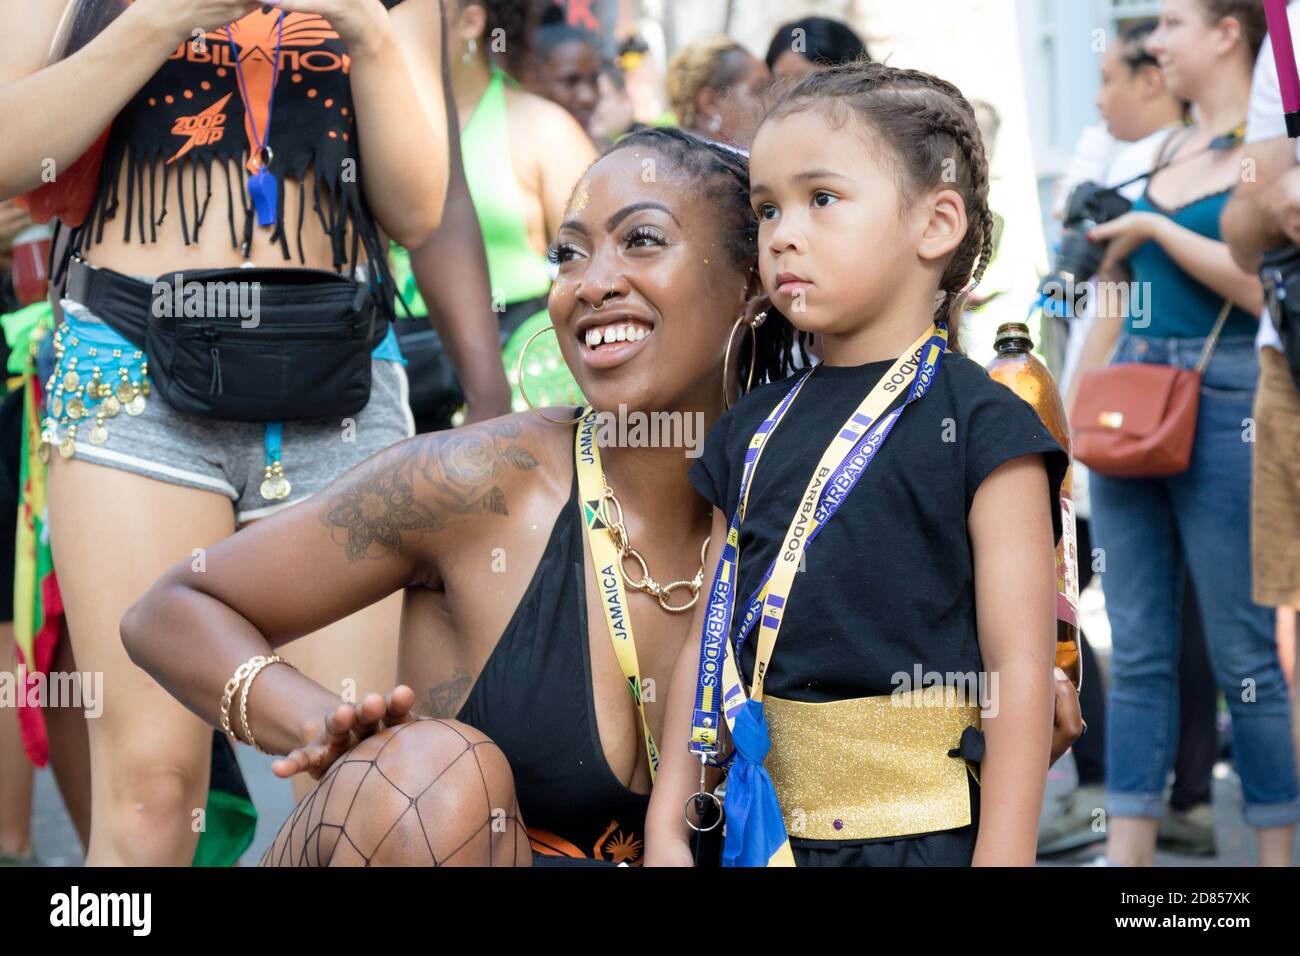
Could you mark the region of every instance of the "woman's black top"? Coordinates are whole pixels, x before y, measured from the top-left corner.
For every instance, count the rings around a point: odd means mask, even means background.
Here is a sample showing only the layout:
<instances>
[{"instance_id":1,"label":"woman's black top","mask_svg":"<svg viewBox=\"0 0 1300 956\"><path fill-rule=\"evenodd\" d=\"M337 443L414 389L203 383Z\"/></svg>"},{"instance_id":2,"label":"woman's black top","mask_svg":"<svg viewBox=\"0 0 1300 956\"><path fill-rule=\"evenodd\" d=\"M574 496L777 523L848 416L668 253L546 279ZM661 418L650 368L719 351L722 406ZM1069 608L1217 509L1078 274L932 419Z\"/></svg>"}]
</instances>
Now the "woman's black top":
<instances>
[{"instance_id":1,"label":"woman's black top","mask_svg":"<svg viewBox=\"0 0 1300 956\"><path fill-rule=\"evenodd\" d=\"M335 271L357 264L359 243L391 290L385 250L379 243L376 224L362 194L356 119L349 81L350 60L345 45L326 19L312 13L286 12L279 30L277 8L262 6L229 26L233 49L224 27L183 42L113 119L104 155L95 201L75 241L101 242L108 221L119 220L124 241L156 242L158 226L167 215L179 216L184 243L197 241L201 228L228 228L232 247L247 246L256 221L246 187L250 149L266 134L268 96L275 78L269 135L272 157L268 167L279 182L277 221L269 240L280 245L284 259L305 262L301 247L303 220L309 207L330 239ZM285 177L296 178L301 210L295 222L284 222ZM296 229L298 247L291 252L288 232ZM129 171L123 191L119 185L123 166ZM385 0L390 9L402 0ZM236 68L235 49L244 79ZM302 204L308 187L313 195Z\"/></svg>"},{"instance_id":2,"label":"woman's black top","mask_svg":"<svg viewBox=\"0 0 1300 956\"><path fill-rule=\"evenodd\" d=\"M607 762L600 742L593 696L585 580L583 529L579 514L576 468L569 499L558 515L542 557L524 595L457 717L491 737L509 760L521 811L535 852L545 858L563 857L632 864L639 862L643 850L645 815L650 796L629 791L615 776Z\"/></svg>"}]
</instances>

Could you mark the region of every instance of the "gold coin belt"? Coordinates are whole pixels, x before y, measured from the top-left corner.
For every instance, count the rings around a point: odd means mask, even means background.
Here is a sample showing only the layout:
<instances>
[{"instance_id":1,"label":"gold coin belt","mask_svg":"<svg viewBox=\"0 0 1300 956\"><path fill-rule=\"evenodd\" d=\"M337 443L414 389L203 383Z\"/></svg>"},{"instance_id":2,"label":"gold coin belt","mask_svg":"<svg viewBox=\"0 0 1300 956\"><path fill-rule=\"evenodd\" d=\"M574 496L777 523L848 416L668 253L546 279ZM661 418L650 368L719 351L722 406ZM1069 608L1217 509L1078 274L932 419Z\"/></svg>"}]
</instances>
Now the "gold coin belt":
<instances>
[{"instance_id":1,"label":"gold coin belt","mask_svg":"<svg viewBox=\"0 0 1300 956\"><path fill-rule=\"evenodd\" d=\"M281 461L278 458L264 468L263 479L259 486L259 495L266 500L278 500L286 498L291 493L292 487L291 482L285 477Z\"/></svg>"},{"instance_id":2,"label":"gold coin belt","mask_svg":"<svg viewBox=\"0 0 1300 956\"><path fill-rule=\"evenodd\" d=\"M74 454L78 429L93 421L89 430L89 441L96 446L105 445L108 437L108 421L124 410L130 415L137 416L144 412L150 389L147 360L141 350L83 343L62 324L54 333L55 368L45 385L47 415L44 419L38 454L42 462L49 462L52 446L57 445L62 458L71 458ZM132 372L138 365L138 372L133 379ZM67 432L59 438L64 425Z\"/></svg>"}]
</instances>

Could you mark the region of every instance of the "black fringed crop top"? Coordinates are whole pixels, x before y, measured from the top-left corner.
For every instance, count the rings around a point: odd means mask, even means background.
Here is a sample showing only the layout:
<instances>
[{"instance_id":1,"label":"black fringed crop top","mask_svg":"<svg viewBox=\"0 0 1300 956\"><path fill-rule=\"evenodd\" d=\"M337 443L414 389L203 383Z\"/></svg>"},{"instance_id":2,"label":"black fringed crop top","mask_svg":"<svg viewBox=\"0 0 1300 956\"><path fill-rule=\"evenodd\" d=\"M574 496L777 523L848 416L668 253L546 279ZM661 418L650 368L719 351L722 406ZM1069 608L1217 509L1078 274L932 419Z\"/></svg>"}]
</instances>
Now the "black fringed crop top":
<instances>
[{"instance_id":1,"label":"black fringed crop top","mask_svg":"<svg viewBox=\"0 0 1300 956\"><path fill-rule=\"evenodd\" d=\"M78 238L100 243L108 220L120 219L124 241L156 242L158 225L169 215L179 216L184 243L196 241L201 229L215 227L207 221L214 191L224 205L232 246L249 249L255 218L245 181L255 169L257 134L265 135L267 102L275 72L279 10L264 5L229 26L233 50L224 27L182 43L118 114L111 127L94 203ZM279 244L285 259L292 259L287 230L296 228L298 261L303 263L302 242L307 169L316 170L311 207L331 242L334 269L357 264L359 242L389 287L391 282L375 222L361 192L356 122L349 82L350 60L344 43L327 20L313 13L284 13L270 129L270 170L279 182L277 218L269 241ZM284 194L292 185L286 178L297 180L299 211L296 223L284 223ZM236 70L235 50L242 68L243 85ZM385 0L390 9L402 0Z\"/></svg>"}]
</instances>

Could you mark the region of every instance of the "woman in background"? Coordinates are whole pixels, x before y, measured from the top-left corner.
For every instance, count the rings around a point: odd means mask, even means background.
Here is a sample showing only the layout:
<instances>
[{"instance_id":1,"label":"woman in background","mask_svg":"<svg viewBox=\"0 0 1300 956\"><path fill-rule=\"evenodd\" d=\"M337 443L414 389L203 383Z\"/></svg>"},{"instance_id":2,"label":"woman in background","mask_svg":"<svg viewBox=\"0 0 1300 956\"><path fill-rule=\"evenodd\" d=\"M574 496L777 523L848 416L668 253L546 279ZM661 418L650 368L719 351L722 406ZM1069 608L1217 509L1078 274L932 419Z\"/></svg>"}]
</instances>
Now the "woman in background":
<instances>
[{"instance_id":1,"label":"woman in background","mask_svg":"<svg viewBox=\"0 0 1300 956\"><path fill-rule=\"evenodd\" d=\"M1130 183L1119 190L1130 201L1140 198L1146 180L1131 181L1151 169L1153 158L1162 140L1185 123L1186 104L1168 90L1158 61L1145 47L1158 22L1150 18L1122 29L1101 59L1101 83L1096 105L1112 147L1106 169L1089 178L1106 186ZM1166 814L1160 824L1158 847L1191 855L1213 855L1216 851L1212 799L1213 766L1218 755L1217 689L1208 659L1195 591L1188 580L1185 585L1179 675L1179 736L1174 781ZM1079 788L1059 797L1061 813L1039 830L1039 854L1045 855L1104 840L1093 828L1096 811L1105 803L1105 687L1086 633L1080 632L1084 671L1100 679L1084 681L1080 703L1090 731L1073 747ZM1094 320L1091 306L1070 320L1066 362L1059 379L1067 408L1078 382L1073 367ZM1092 555L1091 508L1087 467L1075 460L1073 478L1079 555ZM1094 573L1092 559L1079 562L1079 591L1085 591Z\"/></svg>"},{"instance_id":2,"label":"woman in background","mask_svg":"<svg viewBox=\"0 0 1300 956\"><path fill-rule=\"evenodd\" d=\"M587 129L600 149L605 150L623 136L646 126L635 119L635 105L627 88L626 74L618 61L606 61L602 66L598 82L599 100Z\"/></svg>"},{"instance_id":3,"label":"woman in background","mask_svg":"<svg viewBox=\"0 0 1300 956\"><path fill-rule=\"evenodd\" d=\"M785 24L779 27L769 47L765 62L775 79L795 81L821 68L846 64L862 58L871 60L866 45L850 26L834 19L813 16Z\"/></svg>"},{"instance_id":4,"label":"woman in background","mask_svg":"<svg viewBox=\"0 0 1300 956\"><path fill-rule=\"evenodd\" d=\"M565 108L583 128L589 130L600 98L599 84L602 62L592 34L565 24L563 9L553 6L543 16L541 28L537 32L537 58L526 84L531 91Z\"/></svg>"},{"instance_id":5,"label":"woman in background","mask_svg":"<svg viewBox=\"0 0 1300 956\"><path fill-rule=\"evenodd\" d=\"M1241 127L1246 116L1253 66L1265 34L1263 8L1252 0L1164 0L1159 25L1146 44L1158 61L1170 93L1193 104L1197 124L1173 130L1162 138L1145 191L1129 213L1092 230L1090 240L1110 243L1099 277L1143 289L1148 308L1119 322L1103 307L1084 347L1081 367L1114 348L1110 361L1192 368L1206 349L1212 355L1202 381L1190 467L1184 473L1161 478L1118 478L1092 473L1090 482L1095 538L1108 559L1103 584L1113 640L1106 754L1108 833L1106 860L1117 865L1151 865L1178 733L1178 680L1184 571L1196 586L1211 664L1232 716L1235 764L1242 783L1245 821L1256 830L1261 865L1290 865L1300 801L1290 729L1290 700L1279 663L1270 612L1252 601L1249 529L1251 448L1242 424L1250 420L1259 367L1253 344L1264 299L1259 278L1238 268L1221 238L1219 217L1241 175Z\"/></svg>"},{"instance_id":6,"label":"woman in background","mask_svg":"<svg viewBox=\"0 0 1300 956\"><path fill-rule=\"evenodd\" d=\"M513 410L527 410L517 380L517 358L530 337L550 324L545 305L553 276L545 255L551 237L556 233L573 187L597 154L585 130L564 108L520 88L514 77L525 74L530 59L533 24L528 0L445 0L451 80L460 128L460 146L465 172L486 249L493 311L496 315ZM553 336L546 334L529 349L528 394L539 404L580 404L584 399L561 357ZM448 280L442 261L419 256L411 263L416 281L427 289ZM493 54L502 49L503 64Z\"/></svg>"},{"instance_id":7,"label":"woman in background","mask_svg":"<svg viewBox=\"0 0 1300 956\"><path fill-rule=\"evenodd\" d=\"M483 239L462 160L460 134L444 28L441 57L449 152L447 193L442 223L431 238L421 246L410 250L391 242L390 259L395 286L401 299L395 324L410 383L409 401L417 432L428 432L489 419L509 411L511 391L500 360L499 325L492 308L491 286ZM417 261L424 284L418 283L411 261ZM442 281L453 274L457 282Z\"/></svg>"},{"instance_id":8,"label":"woman in background","mask_svg":"<svg viewBox=\"0 0 1300 956\"><path fill-rule=\"evenodd\" d=\"M670 60L667 77L668 96L681 128L705 139L745 151L762 117L761 98L770 83L770 75L765 65L728 36L703 38L684 47Z\"/></svg>"}]
</instances>

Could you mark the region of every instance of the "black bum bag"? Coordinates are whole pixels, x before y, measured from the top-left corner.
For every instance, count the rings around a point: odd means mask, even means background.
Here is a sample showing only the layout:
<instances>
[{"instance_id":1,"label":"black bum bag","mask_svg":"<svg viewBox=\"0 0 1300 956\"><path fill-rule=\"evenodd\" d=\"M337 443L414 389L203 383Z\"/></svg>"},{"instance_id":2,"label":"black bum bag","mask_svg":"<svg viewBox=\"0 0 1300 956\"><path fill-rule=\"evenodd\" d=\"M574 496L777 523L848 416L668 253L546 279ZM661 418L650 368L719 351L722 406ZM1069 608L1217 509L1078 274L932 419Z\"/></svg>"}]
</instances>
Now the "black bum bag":
<instances>
[{"instance_id":1,"label":"black bum bag","mask_svg":"<svg viewBox=\"0 0 1300 956\"><path fill-rule=\"evenodd\" d=\"M184 414L229 421L278 422L354 415L366 406L371 392L371 353L387 332L387 323L366 283L326 270L285 268L238 268L168 273L152 283L71 259L64 296L80 303L147 355L151 384L168 404Z\"/></svg>"}]
</instances>

